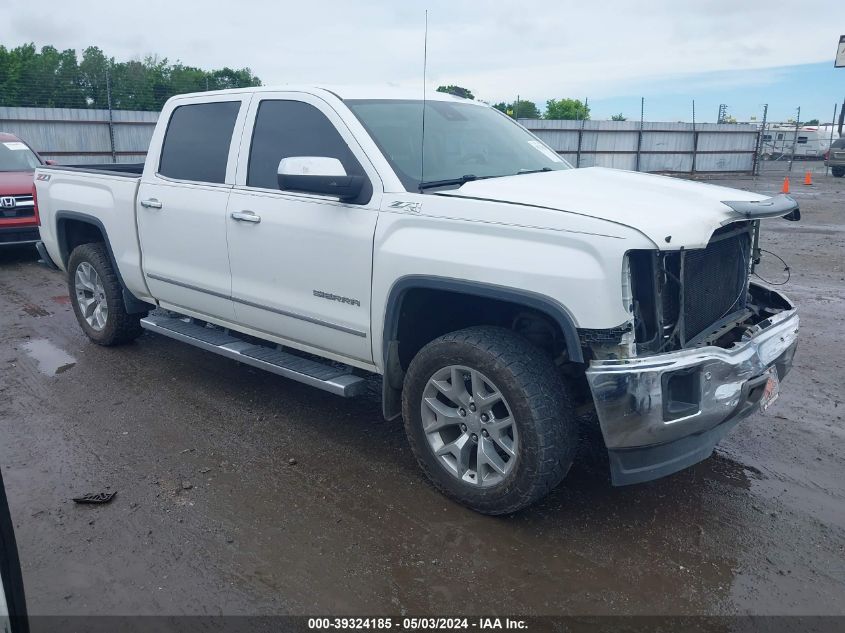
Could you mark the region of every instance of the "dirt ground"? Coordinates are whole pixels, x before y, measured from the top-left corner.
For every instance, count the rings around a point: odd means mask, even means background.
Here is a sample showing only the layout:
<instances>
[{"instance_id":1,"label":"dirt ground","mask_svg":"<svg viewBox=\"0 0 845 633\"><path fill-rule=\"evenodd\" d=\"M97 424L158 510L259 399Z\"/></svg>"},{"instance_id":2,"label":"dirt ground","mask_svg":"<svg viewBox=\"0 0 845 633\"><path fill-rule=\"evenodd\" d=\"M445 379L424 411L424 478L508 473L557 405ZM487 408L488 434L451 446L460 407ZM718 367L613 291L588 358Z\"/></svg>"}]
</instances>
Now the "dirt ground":
<instances>
[{"instance_id":1,"label":"dirt ground","mask_svg":"<svg viewBox=\"0 0 845 633\"><path fill-rule=\"evenodd\" d=\"M783 384L779 403L741 423L707 462L662 480L626 488L611 488L601 445L585 443L567 480L544 502L515 516L495 519L478 515L443 498L422 477L407 446L401 424L384 422L376 398L345 400L148 333L133 345L108 350L89 343L73 319L62 275L39 266L32 249L0 249L0 458L16 528L30 611L35 614L779 614L845 614L845 391L842 366L845 319L845 181L816 173L814 187L803 187L796 171L792 186L803 212L802 222L768 221L761 246L785 258L792 270L785 292L801 305L802 333L794 370ZM720 182L770 194L780 190L781 174ZM70 497L99 491L118 491L106 506L77 506ZM759 272L775 281L783 278L783 266L770 257Z\"/></svg>"}]
</instances>

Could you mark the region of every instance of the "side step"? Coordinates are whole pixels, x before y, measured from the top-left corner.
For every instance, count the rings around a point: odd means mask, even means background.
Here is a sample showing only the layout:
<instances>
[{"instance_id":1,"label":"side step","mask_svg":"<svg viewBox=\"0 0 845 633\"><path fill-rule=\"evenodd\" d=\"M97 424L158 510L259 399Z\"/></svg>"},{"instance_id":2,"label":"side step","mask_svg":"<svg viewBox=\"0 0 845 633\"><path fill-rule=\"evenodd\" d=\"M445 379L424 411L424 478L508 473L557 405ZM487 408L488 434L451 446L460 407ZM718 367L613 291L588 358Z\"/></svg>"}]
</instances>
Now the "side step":
<instances>
[{"instance_id":1,"label":"side step","mask_svg":"<svg viewBox=\"0 0 845 633\"><path fill-rule=\"evenodd\" d=\"M275 348L250 343L230 335L225 330L203 327L186 319L164 316L152 315L141 319L141 324L143 328L257 368L263 369L281 376L345 397L349 397L361 394L366 388L366 379L350 374L348 369L340 368L297 356Z\"/></svg>"}]
</instances>

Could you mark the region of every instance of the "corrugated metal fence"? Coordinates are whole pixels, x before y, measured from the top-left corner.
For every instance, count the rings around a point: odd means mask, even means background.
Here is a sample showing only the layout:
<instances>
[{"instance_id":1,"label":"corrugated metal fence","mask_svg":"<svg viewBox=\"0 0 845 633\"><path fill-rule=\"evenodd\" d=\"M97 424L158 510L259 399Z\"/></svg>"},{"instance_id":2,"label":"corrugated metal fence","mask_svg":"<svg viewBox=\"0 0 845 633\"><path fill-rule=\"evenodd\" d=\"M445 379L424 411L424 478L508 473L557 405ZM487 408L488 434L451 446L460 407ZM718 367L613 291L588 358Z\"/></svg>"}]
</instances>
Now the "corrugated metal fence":
<instances>
[{"instance_id":1,"label":"corrugated metal fence","mask_svg":"<svg viewBox=\"0 0 845 633\"><path fill-rule=\"evenodd\" d=\"M87 163L140 162L144 160L159 112L113 110L110 117L110 110L84 109L9 107L0 107L0 131L10 132L25 140L44 157L64 164Z\"/></svg>"},{"instance_id":2,"label":"corrugated metal fence","mask_svg":"<svg viewBox=\"0 0 845 633\"><path fill-rule=\"evenodd\" d=\"M525 120L519 121L574 165L584 167L595 165L652 172L690 173L751 172L755 165L758 131L754 124L706 124L615 121ZM144 159L158 116L157 112L115 110L110 113L106 110L0 107L0 131L11 132L24 139L45 157L64 164L83 163L136 162Z\"/></svg>"},{"instance_id":3,"label":"corrugated metal fence","mask_svg":"<svg viewBox=\"0 0 845 633\"><path fill-rule=\"evenodd\" d=\"M685 173L752 172L755 166L758 137L758 126L751 124L679 123L624 121L535 120L523 119L521 123L554 149L569 162L578 167L599 166L650 172Z\"/></svg>"}]
</instances>

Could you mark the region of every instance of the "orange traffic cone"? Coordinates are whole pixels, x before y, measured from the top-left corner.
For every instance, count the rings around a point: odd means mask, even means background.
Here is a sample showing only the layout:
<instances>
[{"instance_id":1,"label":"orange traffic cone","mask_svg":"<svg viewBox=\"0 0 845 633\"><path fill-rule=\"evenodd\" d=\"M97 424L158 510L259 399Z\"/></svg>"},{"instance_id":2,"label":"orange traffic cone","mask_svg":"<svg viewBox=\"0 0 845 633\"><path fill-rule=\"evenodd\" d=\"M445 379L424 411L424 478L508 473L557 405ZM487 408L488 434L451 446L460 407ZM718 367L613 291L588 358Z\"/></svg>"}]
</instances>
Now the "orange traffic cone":
<instances>
[{"instance_id":1,"label":"orange traffic cone","mask_svg":"<svg viewBox=\"0 0 845 633\"><path fill-rule=\"evenodd\" d=\"M807 185L813 185L812 180L811 173L808 169L805 173L804 183L802 184Z\"/></svg>"},{"instance_id":2,"label":"orange traffic cone","mask_svg":"<svg viewBox=\"0 0 845 633\"><path fill-rule=\"evenodd\" d=\"M789 181L789 177L788 176L784 178L782 189L782 193L786 194L789 193L790 189Z\"/></svg>"}]
</instances>

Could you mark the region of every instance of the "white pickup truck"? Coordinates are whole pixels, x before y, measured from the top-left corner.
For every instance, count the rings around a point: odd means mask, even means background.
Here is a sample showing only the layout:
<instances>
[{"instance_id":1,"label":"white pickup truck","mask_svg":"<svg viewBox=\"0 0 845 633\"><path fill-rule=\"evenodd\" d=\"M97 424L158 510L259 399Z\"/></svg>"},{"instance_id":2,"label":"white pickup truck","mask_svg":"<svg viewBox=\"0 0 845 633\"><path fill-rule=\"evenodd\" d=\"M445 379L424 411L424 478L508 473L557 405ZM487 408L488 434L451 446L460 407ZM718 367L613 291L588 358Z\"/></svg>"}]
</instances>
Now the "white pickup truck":
<instances>
[{"instance_id":1,"label":"white pickup truck","mask_svg":"<svg viewBox=\"0 0 845 633\"><path fill-rule=\"evenodd\" d=\"M95 344L110 345L132 342L145 329L343 396L360 394L372 374L383 375L383 413L389 420L403 417L410 446L423 470L439 490L479 512L495 514L514 512L544 496L562 480L571 466L579 434L575 408L594 406L607 450L614 485L636 483L667 475L708 457L721 437L746 416L773 401L795 353L799 320L794 305L781 294L752 281L761 218L799 218L796 201L659 176L600 168L574 169L539 139L490 106L438 93L426 97L391 89L373 90L264 87L178 96L166 102L144 165L88 168L38 167L35 179L44 261L66 271L72 304L82 329Z\"/></svg>"}]
</instances>

